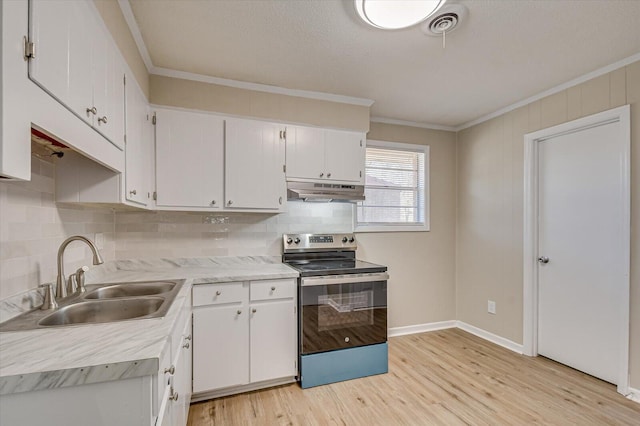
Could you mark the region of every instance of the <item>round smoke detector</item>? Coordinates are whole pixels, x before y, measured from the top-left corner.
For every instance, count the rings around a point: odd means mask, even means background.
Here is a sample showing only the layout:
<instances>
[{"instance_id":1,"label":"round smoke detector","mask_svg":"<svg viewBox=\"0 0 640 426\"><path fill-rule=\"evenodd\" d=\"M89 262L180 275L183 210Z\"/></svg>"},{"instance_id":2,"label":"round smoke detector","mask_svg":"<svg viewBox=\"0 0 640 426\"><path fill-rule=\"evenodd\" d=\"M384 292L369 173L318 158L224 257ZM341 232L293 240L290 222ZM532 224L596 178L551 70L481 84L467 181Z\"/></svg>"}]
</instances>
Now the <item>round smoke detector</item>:
<instances>
[{"instance_id":1,"label":"round smoke detector","mask_svg":"<svg viewBox=\"0 0 640 426\"><path fill-rule=\"evenodd\" d=\"M435 14L422 23L421 30L427 35L440 37L445 33L447 34L456 29L467 13L466 7L460 4L446 4L441 8Z\"/></svg>"}]
</instances>

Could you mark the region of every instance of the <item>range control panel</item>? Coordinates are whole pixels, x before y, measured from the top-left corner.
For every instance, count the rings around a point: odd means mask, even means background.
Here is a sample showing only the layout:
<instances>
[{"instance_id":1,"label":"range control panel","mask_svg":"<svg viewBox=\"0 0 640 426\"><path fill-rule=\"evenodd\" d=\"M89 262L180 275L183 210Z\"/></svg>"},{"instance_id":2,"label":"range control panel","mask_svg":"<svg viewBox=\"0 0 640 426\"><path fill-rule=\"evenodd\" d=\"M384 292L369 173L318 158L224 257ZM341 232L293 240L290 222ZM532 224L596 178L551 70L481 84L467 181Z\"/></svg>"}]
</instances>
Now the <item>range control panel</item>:
<instances>
[{"instance_id":1,"label":"range control panel","mask_svg":"<svg viewBox=\"0 0 640 426\"><path fill-rule=\"evenodd\" d=\"M329 250L342 250L346 249L353 250L357 250L357 243L354 234L283 234L283 247L285 252L290 251L306 251Z\"/></svg>"}]
</instances>

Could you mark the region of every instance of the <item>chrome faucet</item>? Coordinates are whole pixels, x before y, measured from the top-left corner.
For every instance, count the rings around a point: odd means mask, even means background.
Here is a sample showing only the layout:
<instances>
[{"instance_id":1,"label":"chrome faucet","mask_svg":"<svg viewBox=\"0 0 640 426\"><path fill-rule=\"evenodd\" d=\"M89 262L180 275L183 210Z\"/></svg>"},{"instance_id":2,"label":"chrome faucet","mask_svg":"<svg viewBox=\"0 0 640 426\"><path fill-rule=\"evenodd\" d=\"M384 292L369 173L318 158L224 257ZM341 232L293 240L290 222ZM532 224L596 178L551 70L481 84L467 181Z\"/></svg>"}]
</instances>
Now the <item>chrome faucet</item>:
<instances>
[{"instance_id":1,"label":"chrome faucet","mask_svg":"<svg viewBox=\"0 0 640 426\"><path fill-rule=\"evenodd\" d=\"M93 254L93 264L98 265L103 263L103 260L95 244L90 240L82 236L72 236L66 239L60 246L57 257L57 270L58 270L56 286L56 300L66 296L67 296L67 290L65 286L65 281L63 259L64 251L69 244L74 241L83 241L89 246Z\"/></svg>"}]
</instances>

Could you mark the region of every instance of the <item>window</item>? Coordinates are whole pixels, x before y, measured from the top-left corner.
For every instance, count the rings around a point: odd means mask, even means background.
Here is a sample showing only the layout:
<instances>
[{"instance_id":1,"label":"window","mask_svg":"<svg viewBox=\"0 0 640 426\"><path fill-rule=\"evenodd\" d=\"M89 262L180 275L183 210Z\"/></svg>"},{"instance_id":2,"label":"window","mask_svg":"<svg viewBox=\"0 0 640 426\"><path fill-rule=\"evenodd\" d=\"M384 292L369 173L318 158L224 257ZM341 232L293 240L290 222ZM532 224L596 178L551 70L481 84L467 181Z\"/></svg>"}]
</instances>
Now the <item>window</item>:
<instances>
[{"instance_id":1,"label":"window","mask_svg":"<svg viewBox=\"0 0 640 426\"><path fill-rule=\"evenodd\" d=\"M376 141L367 141L365 172L365 201L357 203L356 226L356 232L429 231L428 206L428 181L429 147L425 146Z\"/></svg>"}]
</instances>

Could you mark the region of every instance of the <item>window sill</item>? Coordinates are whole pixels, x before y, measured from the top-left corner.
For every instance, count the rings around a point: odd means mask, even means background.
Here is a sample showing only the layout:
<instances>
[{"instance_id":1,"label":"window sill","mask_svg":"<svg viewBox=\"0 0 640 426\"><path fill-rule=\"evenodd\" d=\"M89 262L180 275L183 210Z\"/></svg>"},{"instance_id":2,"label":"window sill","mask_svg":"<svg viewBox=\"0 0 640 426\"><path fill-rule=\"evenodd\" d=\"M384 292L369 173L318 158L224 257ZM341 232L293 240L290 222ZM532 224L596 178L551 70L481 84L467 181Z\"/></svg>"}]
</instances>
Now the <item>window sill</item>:
<instances>
[{"instance_id":1,"label":"window sill","mask_svg":"<svg viewBox=\"0 0 640 426\"><path fill-rule=\"evenodd\" d=\"M381 225L376 226L356 226L354 232L357 233L366 233L389 232L426 232L431 231L427 225L387 225L389 226Z\"/></svg>"}]
</instances>

